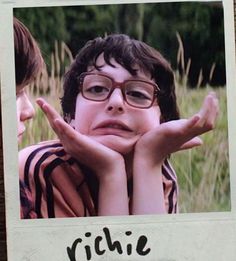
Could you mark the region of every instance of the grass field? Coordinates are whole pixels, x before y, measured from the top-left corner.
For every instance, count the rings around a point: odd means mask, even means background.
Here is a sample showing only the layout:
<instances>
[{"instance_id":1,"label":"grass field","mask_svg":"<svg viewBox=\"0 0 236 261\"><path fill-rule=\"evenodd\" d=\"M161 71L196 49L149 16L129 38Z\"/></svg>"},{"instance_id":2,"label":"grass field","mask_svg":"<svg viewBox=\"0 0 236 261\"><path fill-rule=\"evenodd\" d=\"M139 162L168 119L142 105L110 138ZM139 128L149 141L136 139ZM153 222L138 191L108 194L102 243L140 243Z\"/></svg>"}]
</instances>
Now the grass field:
<instances>
[{"instance_id":1,"label":"grass field","mask_svg":"<svg viewBox=\"0 0 236 261\"><path fill-rule=\"evenodd\" d=\"M214 89L219 99L220 107L220 112L215 130L208 133L202 136L204 143L201 147L195 148L191 150L178 152L171 156L171 162L177 174L179 182L180 208L180 212L188 212L230 211L230 185L229 178L228 155L227 128L226 91L224 87L220 87ZM30 97L34 101L36 97L43 96L60 112L60 98L62 95L62 78L56 75L61 74L61 63L64 62L65 57L61 55L54 55L52 58L52 70L51 75L44 74L35 84L28 88ZM183 81L178 80L176 89L178 101L182 118L189 117L199 110L206 94L213 89L209 86L204 88L188 89ZM36 117L28 123L27 132L20 147L22 148L28 145L36 143L43 140L54 139L56 137L52 130L49 128L45 118L41 111L35 105L36 113ZM72 59L68 55L67 64ZM66 71L66 65L62 68Z\"/></svg>"},{"instance_id":2,"label":"grass field","mask_svg":"<svg viewBox=\"0 0 236 261\"><path fill-rule=\"evenodd\" d=\"M226 97L225 88L219 88L214 90L219 98L220 107L220 111L215 130L201 136L204 143L201 147L195 148L191 150L176 153L171 157L173 166L177 173L179 179L180 189L180 208L181 212L192 212L215 211L225 211L230 210L230 188L229 177L228 154L227 123ZM204 98L204 96L211 90L210 86L204 89L192 90L187 90L180 86L177 91L177 95L179 99L179 104L182 116L186 117L190 116L199 109Z\"/></svg>"}]
</instances>

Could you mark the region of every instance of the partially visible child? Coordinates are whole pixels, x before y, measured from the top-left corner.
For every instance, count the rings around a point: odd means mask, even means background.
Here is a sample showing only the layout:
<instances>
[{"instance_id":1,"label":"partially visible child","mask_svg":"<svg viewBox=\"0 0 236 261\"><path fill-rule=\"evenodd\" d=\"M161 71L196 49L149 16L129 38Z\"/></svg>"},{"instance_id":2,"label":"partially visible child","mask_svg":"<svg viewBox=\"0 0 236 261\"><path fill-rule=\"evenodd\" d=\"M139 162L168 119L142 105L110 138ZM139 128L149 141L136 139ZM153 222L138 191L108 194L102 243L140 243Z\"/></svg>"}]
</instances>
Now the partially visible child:
<instances>
[{"instance_id":1,"label":"partially visible child","mask_svg":"<svg viewBox=\"0 0 236 261\"><path fill-rule=\"evenodd\" d=\"M16 92L16 103L17 111L18 143L21 143L22 136L25 130L25 121L31 119L34 115L34 110L32 105L24 89L34 80L36 76L40 73L44 66L44 62L38 45L25 25L15 18L13 18L14 34L14 42L15 64L15 70ZM21 218L31 218L35 217L30 192L26 188L23 181L20 179L20 189L21 211Z\"/></svg>"},{"instance_id":2,"label":"partially visible child","mask_svg":"<svg viewBox=\"0 0 236 261\"><path fill-rule=\"evenodd\" d=\"M178 187L175 173L168 161L168 156L175 151L201 145L201 141L197 136L212 129L216 120L218 109L218 102L214 93L210 93L206 98L200 111L188 120L180 120L175 95L174 75L170 66L160 53L143 42L132 39L126 35L115 34L102 38L97 38L87 43L79 53L65 76L64 89L64 95L62 99L62 107L67 124L54 109L44 99L38 99L38 103L46 115L52 127L59 137L60 141L49 141L26 148L20 154L20 174L27 187L31 191L37 218L120 215L174 213L178 211L177 201Z\"/></svg>"}]
</instances>

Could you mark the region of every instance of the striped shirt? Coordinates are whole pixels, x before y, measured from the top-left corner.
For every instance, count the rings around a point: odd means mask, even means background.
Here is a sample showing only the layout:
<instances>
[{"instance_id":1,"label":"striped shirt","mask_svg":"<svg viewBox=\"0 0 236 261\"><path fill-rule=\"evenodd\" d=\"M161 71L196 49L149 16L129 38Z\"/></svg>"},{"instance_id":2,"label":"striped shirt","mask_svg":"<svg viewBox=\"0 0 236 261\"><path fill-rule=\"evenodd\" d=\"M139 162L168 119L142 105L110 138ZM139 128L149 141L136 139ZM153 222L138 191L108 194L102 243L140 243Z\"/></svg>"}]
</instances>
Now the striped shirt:
<instances>
[{"instance_id":1,"label":"striped shirt","mask_svg":"<svg viewBox=\"0 0 236 261\"><path fill-rule=\"evenodd\" d=\"M34 206L31 198L31 194L28 189L25 185L23 181L21 179L19 184L20 186L20 192L21 214L21 218L27 219L31 219L36 218L36 214L34 211Z\"/></svg>"},{"instance_id":2,"label":"striped shirt","mask_svg":"<svg viewBox=\"0 0 236 261\"><path fill-rule=\"evenodd\" d=\"M90 216L96 216L98 212L98 181L94 173L87 167L83 165L66 153L59 141L47 141L27 148L20 152L20 178L24 183L25 189L30 192L34 208L37 218L79 217ZM162 172L165 203L166 209L168 213L175 213L178 211L177 202L177 196L178 192L176 175L173 169L166 159L162 167ZM129 197L132 193L132 180L128 182L128 191ZM25 192L21 188L21 193ZM26 216L23 218L31 218Z\"/></svg>"}]
</instances>

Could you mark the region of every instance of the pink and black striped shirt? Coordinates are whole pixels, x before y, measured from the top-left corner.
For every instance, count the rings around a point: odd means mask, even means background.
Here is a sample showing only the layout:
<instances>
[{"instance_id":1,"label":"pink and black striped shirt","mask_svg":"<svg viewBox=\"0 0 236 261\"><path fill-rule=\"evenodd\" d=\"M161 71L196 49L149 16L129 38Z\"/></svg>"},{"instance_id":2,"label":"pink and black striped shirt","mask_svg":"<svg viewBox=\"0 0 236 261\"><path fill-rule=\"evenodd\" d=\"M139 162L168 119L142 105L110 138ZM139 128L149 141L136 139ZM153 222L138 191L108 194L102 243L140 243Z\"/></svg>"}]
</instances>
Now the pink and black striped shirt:
<instances>
[{"instance_id":1,"label":"pink and black striped shirt","mask_svg":"<svg viewBox=\"0 0 236 261\"><path fill-rule=\"evenodd\" d=\"M65 152L59 141L47 141L27 148L20 152L20 179L31 198L36 217L41 218L75 217L96 216L98 209L98 181L95 175L88 167L84 166ZM178 212L177 198L178 194L177 178L175 173L168 160L165 160L162 169L162 177L163 183L165 204L167 212L170 214ZM128 193L131 200L132 190L132 180L128 180ZM30 218L27 215L22 218ZM25 192L21 188L21 193Z\"/></svg>"}]
</instances>

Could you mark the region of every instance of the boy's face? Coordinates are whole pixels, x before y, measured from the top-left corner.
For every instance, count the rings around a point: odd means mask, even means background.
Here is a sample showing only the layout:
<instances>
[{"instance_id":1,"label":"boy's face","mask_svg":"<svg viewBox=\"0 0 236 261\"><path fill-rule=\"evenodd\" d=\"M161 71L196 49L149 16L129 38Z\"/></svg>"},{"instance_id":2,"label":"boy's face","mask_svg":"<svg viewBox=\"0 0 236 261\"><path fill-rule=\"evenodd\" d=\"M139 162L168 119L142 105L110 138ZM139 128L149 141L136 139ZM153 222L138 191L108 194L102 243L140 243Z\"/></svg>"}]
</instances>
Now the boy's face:
<instances>
[{"instance_id":1,"label":"boy's face","mask_svg":"<svg viewBox=\"0 0 236 261\"><path fill-rule=\"evenodd\" d=\"M77 97L76 104L75 119L70 123L74 128L81 133L88 136L102 144L124 155L132 151L133 148L138 139L145 133L154 128L160 124L160 109L155 99L155 101L152 107L145 109L135 108L126 103L124 99L121 91L119 88L115 88L110 97L104 101L92 101L84 98L80 92ZM135 78L126 69L112 59L111 62L115 67L106 64L102 55L100 55L97 60L97 66L103 65L102 66L99 72L93 67L88 68L88 72L96 72L104 73L112 78L117 82L122 82L131 78ZM149 75L138 69L137 76L143 78L150 82L151 80Z\"/></svg>"},{"instance_id":2,"label":"boy's face","mask_svg":"<svg viewBox=\"0 0 236 261\"><path fill-rule=\"evenodd\" d=\"M34 109L23 87L17 86L16 91L16 99L17 117L17 121L18 133L17 131L18 137L18 143L20 143L22 139L22 136L25 130L25 126L24 124L26 120L31 119L34 115Z\"/></svg>"}]
</instances>

